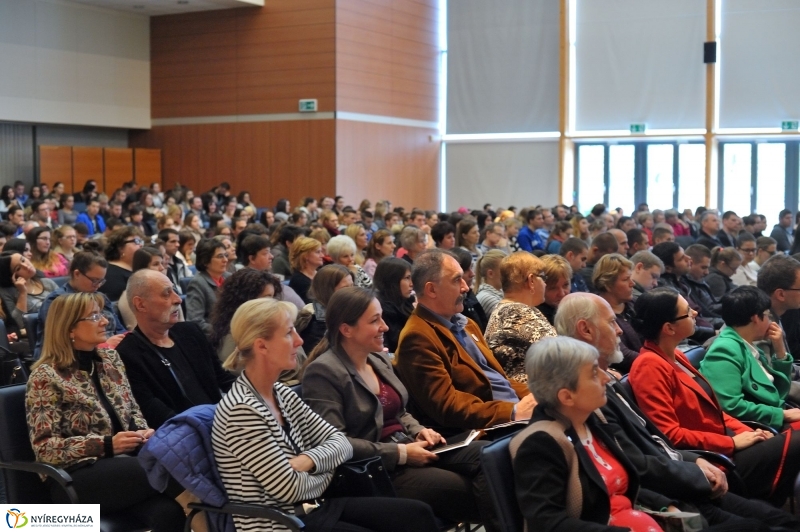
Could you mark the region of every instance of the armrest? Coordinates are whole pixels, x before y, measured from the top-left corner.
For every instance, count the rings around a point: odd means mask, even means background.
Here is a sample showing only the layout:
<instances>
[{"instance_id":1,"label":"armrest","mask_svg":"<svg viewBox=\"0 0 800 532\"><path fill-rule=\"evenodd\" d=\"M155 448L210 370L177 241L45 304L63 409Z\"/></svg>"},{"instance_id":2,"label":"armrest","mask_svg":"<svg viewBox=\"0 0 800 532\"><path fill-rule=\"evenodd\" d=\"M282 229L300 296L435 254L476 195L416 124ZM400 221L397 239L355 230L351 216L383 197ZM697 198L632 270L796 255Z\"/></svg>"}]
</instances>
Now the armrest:
<instances>
[{"instance_id":1,"label":"armrest","mask_svg":"<svg viewBox=\"0 0 800 532\"><path fill-rule=\"evenodd\" d=\"M722 466L729 471L733 471L737 468L733 461L726 456L720 453L710 451L693 449L689 451L696 454L700 457L717 466Z\"/></svg>"},{"instance_id":2,"label":"armrest","mask_svg":"<svg viewBox=\"0 0 800 532\"><path fill-rule=\"evenodd\" d=\"M778 435L779 433L777 430L765 424L759 422L753 421L742 421L743 424L753 429L759 429L770 432L774 435Z\"/></svg>"},{"instance_id":3,"label":"armrest","mask_svg":"<svg viewBox=\"0 0 800 532\"><path fill-rule=\"evenodd\" d=\"M297 517L293 515L287 514L277 509L260 505L243 503L228 503L221 507L212 506L199 503L189 503L188 506L192 510L221 513L251 517L257 517L266 518L276 522L288 528L292 531L297 531L304 530L305 524Z\"/></svg>"},{"instance_id":4,"label":"armrest","mask_svg":"<svg viewBox=\"0 0 800 532\"><path fill-rule=\"evenodd\" d=\"M16 461L11 463L0 462L0 469L5 469L28 472L47 476L57 482L63 488L72 504L80 503L78 497L72 485L72 477L63 469L48 464L36 462L30 462Z\"/></svg>"}]
</instances>

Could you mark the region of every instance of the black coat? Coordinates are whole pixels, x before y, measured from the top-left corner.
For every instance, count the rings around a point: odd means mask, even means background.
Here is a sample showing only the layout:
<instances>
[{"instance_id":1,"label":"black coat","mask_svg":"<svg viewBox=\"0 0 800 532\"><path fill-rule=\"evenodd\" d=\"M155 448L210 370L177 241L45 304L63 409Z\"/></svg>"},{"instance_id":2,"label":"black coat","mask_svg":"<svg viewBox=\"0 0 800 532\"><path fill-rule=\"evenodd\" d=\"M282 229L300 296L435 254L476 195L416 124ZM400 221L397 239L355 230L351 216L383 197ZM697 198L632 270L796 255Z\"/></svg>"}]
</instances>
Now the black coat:
<instances>
[{"instance_id":1,"label":"black coat","mask_svg":"<svg viewBox=\"0 0 800 532\"><path fill-rule=\"evenodd\" d=\"M396 352L399 341L400 334L407 321L414 309L411 298L406 304L399 306L393 302L387 301L380 297L379 294L378 298L381 304L382 310L382 318L389 329L384 334L384 344L388 349L390 353Z\"/></svg>"},{"instance_id":2,"label":"black coat","mask_svg":"<svg viewBox=\"0 0 800 532\"><path fill-rule=\"evenodd\" d=\"M485 333L486 327L488 324L488 318L483 308L472 289L471 288L464 297L464 309L462 313L463 315L472 320L478 325L482 333Z\"/></svg>"},{"instance_id":3,"label":"black coat","mask_svg":"<svg viewBox=\"0 0 800 532\"><path fill-rule=\"evenodd\" d=\"M609 526L610 500L603 480L574 430L570 428L566 432L567 437L571 440L579 461L579 478L582 490L583 504L580 519L569 518L566 512L566 499L569 470L564 453L558 443L548 433L538 432L528 436L520 446L513 463L515 487L518 502L529 530L568 532L624 532L627 528ZM651 491L640 488L636 469L616 443L611 435L600 424L595 416L591 416L587 422L596 438L602 441L628 473L628 488L625 494L635 506L638 494L643 505L655 508L662 508L676 502ZM542 420L553 420L537 406L530 423Z\"/></svg>"},{"instance_id":4,"label":"black coat","mask_svg":"<svg viewBox=\"0 0 800 532\"><path fill-rule=\"evenodd\" d=\"M172 368L180 376L183 387L197 402L185 397L172 374L152 348L159 349L135 333L128 334L116 348L123 361L134 396L141 409L149 427L156 429L173 416L197 404L214 404L220 401L223 393L227 392L237 377L224 370L215 351L198 325L190 322L178 322L170 330L169 335L180 348L179 352L187 359L173 362ZM192 368L182 373L181 368Z\"/></svg>"}]
</instances>

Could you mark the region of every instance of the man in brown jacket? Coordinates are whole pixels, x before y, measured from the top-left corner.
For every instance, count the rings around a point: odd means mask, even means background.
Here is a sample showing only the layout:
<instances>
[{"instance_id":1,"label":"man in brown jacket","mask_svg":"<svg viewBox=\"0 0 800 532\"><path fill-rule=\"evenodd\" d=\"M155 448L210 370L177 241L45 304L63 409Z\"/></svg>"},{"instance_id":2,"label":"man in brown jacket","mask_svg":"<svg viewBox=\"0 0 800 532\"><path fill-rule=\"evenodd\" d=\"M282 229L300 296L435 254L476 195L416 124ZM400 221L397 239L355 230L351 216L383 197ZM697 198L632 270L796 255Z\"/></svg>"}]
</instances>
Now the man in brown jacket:
<instances>
[{"instance_id":1,"label":"man in brown jacket","mask_svg":"<svg viewBox=\"0 0 800 532\"><path fill-rule=\"evenodd\" d=\"M463 278L463 271L455 257L448 252L436 249L426 251L415 259L412 272L412 281L419 304L408 320L400 335L395 364L396 372L407 387L411 400L408 405L422 425L434 427L443 434L450 435L473 429L479 429L514 420L528 420L536 403L525 384L510 383L488 346L478 326L462 315L464 298L469 289Z\"/></svg>"}]
</instances>

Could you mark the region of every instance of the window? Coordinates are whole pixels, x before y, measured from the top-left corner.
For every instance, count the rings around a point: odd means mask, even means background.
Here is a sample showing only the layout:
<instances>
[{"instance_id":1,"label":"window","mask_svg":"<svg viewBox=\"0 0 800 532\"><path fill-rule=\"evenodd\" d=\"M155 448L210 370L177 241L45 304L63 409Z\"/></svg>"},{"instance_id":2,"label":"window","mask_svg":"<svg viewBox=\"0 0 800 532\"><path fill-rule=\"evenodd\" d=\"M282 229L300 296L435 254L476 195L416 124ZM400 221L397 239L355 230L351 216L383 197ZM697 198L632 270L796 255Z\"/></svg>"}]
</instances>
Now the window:
<instances>
[{"instance_id":1,"label":"window","mask_svg":"<svg viewBox=\"0 0 800 532\"><path fill-rule=\"evenodd\" d=\"M723 168L721 184L723 190L722 205L722 211L734 211L741 216L749 214L751 210L752 147L752 143L730 143L724 145L723 154Z\"/></svg>"},{"instance_id":2,"label":"window","mask_svg":"<svg viewBox=\"0 0 800 532\"><path fill-rule=\"evenodd\" d=\"M670 209L674 207L674 146L670 144L656 144L647 146L647 202L651 210L658 209Z\"/></svg>"},{"instance_id":3,"label":"window","mask_svg":"<svg viewBox=\"0 0 800 532\"><path fill-rule=\"evenodd\" d=\"M578 200L578 205L581 212L588 213L595 204L604 203L605 189L604 169L605 163L605 146L599 145L585 145L579 147L578 152L579 161L578 168L578 173L580 181Z\"/></svg>"},{"instance_id":4,"label":"window","mask_svg":"<svg viewBox=\"0 0 800 532\"><path fill-rule=\"evenodd\" d=\"M756 212L765 215L769 221L777 221L779 212L785 207L786 171L786 143L762 143L757 145L757 171Z\"/></svg>"},{"instance_id":5,"label":"window","mask_svg":"<svg viewBox=\"0 0 800 532\"><path fill-rule=\"evenodd\" d=\"M609 193L608 206L612 209L620 207L627 213L631 213L635 202L635 145L610 145L609 150Z\"/></svg>"},{"instance_id":6,"label":"window","mask_svg":"<svg viewBox=\"0 0 800 532\"><path fill-rule=\"evenodd\" d=\"M678 190L678 208L682 210L689 208L694 211L698 206L705 205L705 176L706 152L704 144L680 144L679 149Z\"/></svg>"}]
</instances>

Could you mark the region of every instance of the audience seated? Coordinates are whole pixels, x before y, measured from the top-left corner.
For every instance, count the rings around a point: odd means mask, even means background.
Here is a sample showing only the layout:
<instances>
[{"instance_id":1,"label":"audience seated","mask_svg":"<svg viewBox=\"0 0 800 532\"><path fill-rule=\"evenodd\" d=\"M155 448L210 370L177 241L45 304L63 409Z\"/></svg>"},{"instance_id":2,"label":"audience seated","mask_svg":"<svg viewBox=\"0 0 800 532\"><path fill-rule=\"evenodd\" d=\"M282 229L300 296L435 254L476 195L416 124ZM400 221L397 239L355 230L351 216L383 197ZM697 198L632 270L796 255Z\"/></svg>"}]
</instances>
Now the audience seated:
<instances>
[{"instance_id":1,"label":"audience seated","mask_svg":"<svg viewBox=\"0 0 800 532\"><path fill-rule=\"evenodd\" d=\"M686 291L687 301L691 301L697 304L696 309L700 316L710 322L715 329L719 329L723 323L720 316L720 306L719 301L714 295L705 280L709 272L711 259L711 251L706 247L699 244L693 244L686 249L685 253L691 261L689 269L680 279L680 284Z\"/></svg>"},{"instance_id":2,"label":"audience seated","mask_svg":"<svg viewBox=\"0 0 800 532\"><path fill-rule=\"evenodd\" d=\"M645 342L640 354L634 362L629 379L639 407L678 448L689 449L693 448L723 453L735 460L737 474L742 478L751 497L767 500L779 506L793 493L795 479L800 468L800 433L789 432L774 436L770 432L759 429L753 430L723 411L711 385L689 362L677 346L693 333L695 313L677 290L667 287L655 289L642 295L635 303L636 320L635 326Z\"/></svg>"},{"instance_id":3,"label":"audience seated","mask_svg":"<svg viewBox=\"0 0 800 532\"><path fill-rule=\"evenodd\" d=\"M134 272L144 269L149 269L166 275L167 270L164 261L163 245L160 249L156 247L146 246L134 253L133 267L132 271ZM119 315L122 319L123 324L128 331L133 330L137 324L135 315L128 304L126 291L124 291L117 304ZM179 321L184 321L183 311L181 309L179 317Z\"/></svg>"},{"instance_id":4,"label":"audience seated","mask_svg":"<svg viewBox=\"0 0 800 532\"><path fill-rule=\"evenodd\" d=\"M783 255L775 255L763 264L758 273L758 288L764 292L770 297L772 319L783 329L787 352L796 354L800 353L800 262L791 257L787 257ZM791 393L793 400L800 401L800 384L798 390ZM762 350L770 351L770 346L761 346ZM796 376L793 380L797 380Z\"/></svg>"},{"instance_id":5,"label":"audience seated","mask_svg":"<svg viewBox=\"0 0 800 532\"><path fill-rule=\"evenodd\" d=\"M784 252L789 252L793 249L794 237L792 230L792 211L789 209L780 210L779 217L779 223L775 225L770 235L776 242L777 251Z\"/></svg>"},{"instance_id":6,"label":"audience seated","mask_svg":"<svg viewBox=\"0 0 800 532\"><path fill-rule=\"evenodd\" d=\"M384 344L389 353L396 353L400 334L416 306L412 282L411 265L404 260L391 257L382 260L375 272L373 280L377 298L381 305L382 311L382 318L388 327L388 330L384 332Z\"/></svg>"},{"instance_id":7,"label":"audience seated","mask_svg":"<svg viewBox=\"0 0 800 532\"><path fill-rule=\"evenodd\" d=\"M223 243L215 239L205 239L196 250L198 274L191 279L187 288L186 299L186 319L191 322L196 323L206 335L210 336L212 330L210 320L210 313L217 299L218 290L230 275L227 269L229 259Z\"/></svg>"},{"instance_id":8,"label":"audience seated","mask_svg":"<svg viewBox=\"0 0 800 532\"><path fill-rule=\"evenodd\" d=\"M620 362L616 363L613 368L624 374L629 371L641 348L642 343L631 322L635 317L632 303L634 283L632 277L633 263L618 253L603 256L594 268L593 283L598 295L608 303L614 312L617 325L622 331L620 347L624 359Z\"/></svg>"},{"instance_id":9,"label":"audience seated","mask_svg":"<svg viewBox=\"0 0 800 532\"><path fill-rule=\"evenodd\" d=\"M327 328L326 319L326 308L331 297L338 290L349 287L354 286L354 279L353 272L340 264L330 264L318 269L308 294L312 301L302 309L295 324L296 330L303 340L303 348L309 353L313 352L322 339Z\"/></svg>"},{"instance_id":10,"label":"audience seated","mask_svg":"<svg viewBox=\"0 0 800 532\"><path fill-rule=\"evenodd\" d=\"M567 260L559 255L546 255L541 258L545 279L544 301L537 308L552 326L554 324L554 317L561 300L571 292L571 283L573 271Z\"/></svg>"},{"instance_id":11,"label":"audience seated","mask_svg":"<svg viewBox=\"0 0 800 532\"><path fill-rule=\"evenodd\" d=\"M65 295L53 301L45 326L45 341L40 359L35 363L28 382L26 408L29 435L37 461L68 469L73 481L71 485L83 504L100 504L102 514L127 510L154 531L173 532L182 528L185 518L181 505L172 500L184 491L178 484L171 483L163 494L151 487L144 471L137 460L131 457L152 434L131 391L122 362L114 349L97 349L98 345L105 341L107 320L100 311L105 301L101 294L78 293ZM54 481L48 479L47 486L55 503L65 504L69 503L64 489Z\"/></svg>"},{"instance_id":12,"label":"audience seated","mask_svg":"<svg viewBox=\"0 0 800 532\"><path fill-rule=\"evenodd\" d=\"M418 257L412 270L412 282L419 303L401 333L395 359L395 370L409 392L411 411L420 422L448 436L472 429L478 429L512 420L529 418L535 401L522 383L510 383L486 342L479 328L460 313L463 309L463 296L469 290L457 260L449 253L431 249Z\"/></svg>"},{"instance_id":13,"label":"audience seated","mask_svg":"<svg viewBox=\"0 0 800 532\"><path fill-rule=\"evenodd\" d=\"M23 315L38 312L49 295L59 288L51 279L42 277L28 258L18 253L4 253L0 258L0 299L2 303L4 315L12 318L18 332L25 329ZM10 328L11 322L5 324Z\"/></svg>"},{"instance_id":14,"label":"audience seated","mask_svg":"<svg viewBox=\"0 0 800 532\"><path fill-rule=\"evenodd\" d=\"M464 295L463 308L462 314L477 324L482 333L485 332L488 321L488 317L476 296L472 288L473 283L475 276L473 266L475 262L473 255L465 249L459 247L451 250L451 252L456 258L464 273L464 280L469 288L468 292Z\"/></svg>"},{"instance_id":15,"label":"audience seated","mask_svg":"<svg viewBox=\"0 0 800 532\"><path fill-rule=\"evenodd\" d=\"M633 269L631 273L631 278L634 283L632 299L634 301L644 292L656 287L661 276L664 272L664 264L659 258L649 251L640 251L630 256L630 260L633 265Z\"/></svg>"},{"instance_id":16,"label":"audience seated","mask_svg":"<svg viewBox=\"0 0 800 532\"><path fill-rule=\"evenodd\" d=\"M105 251L105 255L108 262L108 267L104 283L99 290L105 294L112 302L118 301L126 287L128 279L132 275L133 258L136 251L144 245L143 236L134 227L124 227L115 230L108 236Z\"/></svg>"},{"instance_id":17,"label":"audience seated","mask_svg":"<svg viewBox=\"0 0 800 532\"><path fill-rule=\"evenodd\" d=\"M121 341L117 348L126 368L134 395L149 426L157 429L169 418L195 405L217 403L221 398L221 391L228 391L235 377L221 369L219 358L204 334L196 324L189 322L179 322L180 298L175 292L171 282L163 273L143 268L132 275L127 288L128 303L137 320L137 327Z\"/></svg>"},{"instance_id":18,"label":"audience seated","mask_svg":"<svg viewBox=\"0 0 800 532\"><path fill-rule=\"evenodd\" d=\"M477 262L475 266L475 287L476 297L487 317L491 315L497 305L503 298L502 285L500 271L500 264L507 255L507 253L498 249L495 249L486 251Z\"/></svg>"},{"instance_id":19,"label":"audience seated","mask_svg":"<svg viewBox=\"0 0 800 532\"><path fill-rule=\"evenodd\" d=\"M303 378L304 401L318 414L335 428L345 433L353 448L353 458L357 460L379 455L390 473L398 497L416 499L430 504L437 516L456 522L485 523L488 530L499 530L493 506L480 466L480 452L485 442L475 441L463 448L435 455L429 449L447 442L440 434L419 424L405 409L409 394L393 372L391 362L383 353L383 336L389 328L381 319L382 307L372 293L362 288L355 287L339 290L329 301L328 331L319 348L320 355L310 357Z\"/></svg>"},{"instance_id":20,"label":"audience seated","mask_svg":"<svg viewBox=\"0 0 800 532\"><path fill-rule=\"evenodd\" d=\"M708 247L709 249L713 249L717 247L722 247L722 242L716 237L720 230L720 224L719 217L716 211L712 210L706 210L700 217L699 221L700 229L696 243Z\"/></svg>"},{"instance_id":21,"label":"audience seated","mask_svg":"<svg viewBox=\"0 0 800 532\"><path fill-rule=\"evenodd\" d=\"M223 483L232 501L274 506L287 513L295 514L295 505L321 497L332 479L336 467L353 456L353 448L344 435L313 412L288 388L277 383L279 374L296 366L295 354L302 341L293 328L296 312L294 305L272 299L256 299L244 303L234 314L231 324L231 332L236 348L224 365L230 370L243 369L242 373L217 407L212 435L214 454ZM301 517L308 532L365 528L375 530L432 532L437 530L430 507L418 500L377 498L326 498L319 508ZM254 517L234 516L236 529L273 530L273 525L266 520Z\"/></svg>"},{"instance_id":22,"label":"audience seated","mask_svg":"<svg viewBox=\"0 0 800 532\"><path fill-rule=\"evenodd\" d=\"M615 236L609 233L602 233L593 239L589 247L585 266L576 272L582 277L589 291L594 291L592 280L593 270L596 263L604 256L613 253L617 253L618 249L618 242Z\"/></svg>"},{"instance_id":23,"label":"audience seated","mask_svg":"<svg viewBox=\"0 0 800 532\"><path fill-rule=\"evenodd\" d=\"M756 238L756 246L757 248L756 255L753 261L750 265L751 267L757 274L760 268L768 259L776 254L777 250L776 241L770 237L761 236Z\"/></svg>"},{"instance_id":24,"label":"audience seated","mask_svg":"<svg viewBox=\"0 0 800 532\"><path fill-rule=\"evenodd\" d=\"M333 261L333 263L341 265L349 269L352 273L355 280L355 285L365 288L372 287L373 280L362 267L356 263L355 257L358 253L357 247L355 241L351 238L345 235L339 235L331 238L326 247L327 253Z\"/></svg>"},{"instance_id":25,"label":"audience seated","mask_svg":"<svg viewBox=\"0 0 800 532\"><path fill-rule=\"evenodd\" d=\"M405 253L401 258L412 264L417 257L427 249L428 241L428 235L415 226L405 226L400 234L399 239L401 246Z\"/></svg>"},{"instance_id":26,"label":"audience seated","mask_svg":"<svg viewBox=\"0 0 800 532\"><path fill-rule=\"evenodd\" d=\"M313 279L317 271L323 264L323 251L320 242L311 238L301 236L296 238L292 245L290 259L293 273L289 280L289 286L298 294L305 304L311 303L311 299L308 294Z\"/></svg>"},{"instance_id":27,"label":"audience seated","mask_svg":"<svg viewBox=\"0 0 800 532\"><path fill-rule=\"evenodd\" d=\"M363 267L367 274L374 280L375 271L378 265L383 259L392 258L396 247L392 233L385 229L380 229L373 234L366 249L366 260Z\"/></svg>"},{"instance_id":28,"label":"audience seated","mask_svg":"<svg viewBox=\"0 0 800 532\"><path fill-rule=\"evenodd\" d=\"M705 280L711 290L713 296L718 299L733 290L736 286L732 279L742 262L742 258L738 251L732 247L714 248L711 253L710 268Z\"/></svg>"},{"instance_id":29,"label":"audience seated","mask_svg":"<svg viewBox=\"0 0 800 532\"><path fill-rule=\"evenodd\" d=\"M540 311L536 307L544 302L546 283L543 261L527 252L516 252L503 259L500 268L504 298L496 307L489 320L485 335L487 344L510 381L520 383L525 383L524 359L526 351L531 344L543 338L556 335L555 330Z\"/></svg>"},{"instance_id":30,"label":"audience seated","mask_svg":"<svg viewBox=\"0 0 800 532\"><path fill-rule=\"evenodd\" d=\"M69 262L65 257L51 249L52 231L48 226L34 228L27 234L26 238L31 248L32 255L31 262L36 269L44 273L45 276L49 278L67 276L69 271Z\"/></svg>"},{"instance_id":31,"label":"audience seated","mask_svg":"<svg viewBox=\"0 0 800 532\"><path fill-rule=\"evenodd\" d=\"M756 239L752 234L743 231L736 240L736 250L742 258L741 263L731 279L733 283L738 286L757 286L757 268L753 267L757 251Z\"/></svg>"}]
</instances>

